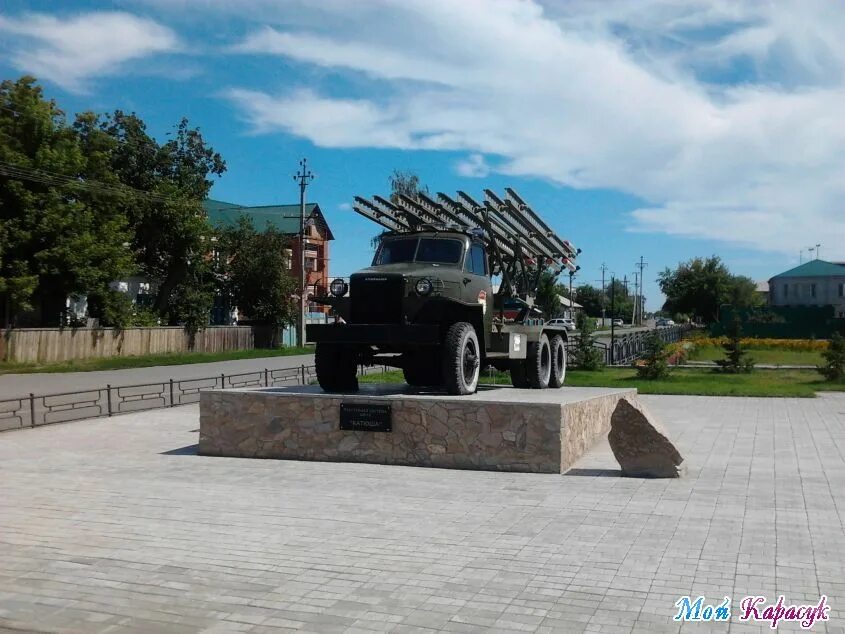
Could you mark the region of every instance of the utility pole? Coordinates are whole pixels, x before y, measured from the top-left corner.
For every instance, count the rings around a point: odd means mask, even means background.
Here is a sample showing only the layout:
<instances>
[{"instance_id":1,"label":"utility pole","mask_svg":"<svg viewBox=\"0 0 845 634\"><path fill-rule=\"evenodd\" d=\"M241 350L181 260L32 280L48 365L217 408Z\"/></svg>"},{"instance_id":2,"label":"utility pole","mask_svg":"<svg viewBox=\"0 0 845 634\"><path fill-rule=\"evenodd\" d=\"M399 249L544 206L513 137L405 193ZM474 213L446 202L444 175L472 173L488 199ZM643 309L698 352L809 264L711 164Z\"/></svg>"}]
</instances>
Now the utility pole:
<instances>
[{"instance_id":1,"label":"utility pole","mask_svg":"<svg viewBox=\"0 0 845 634\"><path fill-rule=\"evenodd\" d=\"M300 270L299 281L299 306L297 322L297 347L303 347L306 342L305 328L306 322L305 314L306 302L305 245L305 210L306 190L309 183L313 180L314 174L307 169L307 159L303 158L299 163L300 169L293 178L298 182L300 189L299 241L299 266Z\"/></svg>"},{"instance_id":2,"label":"utility pole","mask_svg":"<svg viewBox=\"0 0 845 634\"><path fill-rule=\"evenodd\" d=\"M569 273L569 318L573 320L573 306L574 300L572 290L573 278L576 272L570 270Z\"/></svg>"},{"instance_id":3,"label":"utility pole","mask_svg":"<svg viewBox=\"0 0 845 634\"><path fill-rule=\"evenodd\" d=\"M636 300L638 307L637 314L638 312L638 325L642 325L643 317L642 294L644 277L643 279L643 269L647 267L648 263L644 262L644 257L641 255L639 262L635 264L639 271L639 291Z\"/></svg>"},{"instance_id":4,"label":"utility pole","mask_svg":"<svg viewBox=\"0 0 845 634\"><path fill-rule=\"evenodd\" d=\"M821 244L819 243L815 244L816 259L820 259L820 248Z\"/></svg>"},{"instance_id":5,"label":"utility pole","mask_svg":"<svg viewBox=\"0 0 845 634\"><path fill-rule=\"evenodd\" d=\"M602 278L601 282L602 286L602 293L601 297L602 303L602 320L601 324L603 328L605 324L605 274L608 268L606 264L604 262L601 266Z\"/></svg>"},{"instance_id":6,"label":"utility pole","mask_svg":"<svg viewBox=\"0 0 845 634\"><path fill-rule=\"evenodd\" d=\"M638 275L636 271L633 273L634 277L634 299L632 315L631 324L633 326L637 324L638 309L637 304Z\"/></svg>"},{"instance_id":7,"label":"utility pole","mask_svg":"<svg viewBox=\"0 0 845 634\"><path fill-rule=\"evenodd\" d=\"M614 366L614 354L615 332L614 319L613 315L615 314L615 280L612 274L611 279L611 287L610 291L611 309L612 316L611 321L611 334L610 357L610 365Z\"/></svg>"}]
</instances>

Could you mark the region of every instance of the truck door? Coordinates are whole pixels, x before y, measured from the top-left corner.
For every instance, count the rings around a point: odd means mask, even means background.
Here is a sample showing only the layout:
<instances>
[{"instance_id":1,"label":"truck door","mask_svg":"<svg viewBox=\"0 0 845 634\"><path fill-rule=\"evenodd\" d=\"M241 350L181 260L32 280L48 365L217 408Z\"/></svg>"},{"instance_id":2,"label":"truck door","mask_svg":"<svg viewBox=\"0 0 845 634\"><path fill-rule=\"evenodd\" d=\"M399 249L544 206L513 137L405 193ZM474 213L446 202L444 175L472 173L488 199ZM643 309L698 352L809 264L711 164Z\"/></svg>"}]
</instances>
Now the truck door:
<instances>
[{"instance_id":1,"label":"truck door","mask_svg":"<svg viewBox=\"0 0 845 634\"><path fill-rule=\"evenodd\" d=\"M476 243L472 243L465 259L462 296L464 302L472 304L477 303L482 305L484 316L484 323L485 333L489 333L492 328L492 315L493 299L487 257L483 245Z\"/></svg>"}]
</instances>

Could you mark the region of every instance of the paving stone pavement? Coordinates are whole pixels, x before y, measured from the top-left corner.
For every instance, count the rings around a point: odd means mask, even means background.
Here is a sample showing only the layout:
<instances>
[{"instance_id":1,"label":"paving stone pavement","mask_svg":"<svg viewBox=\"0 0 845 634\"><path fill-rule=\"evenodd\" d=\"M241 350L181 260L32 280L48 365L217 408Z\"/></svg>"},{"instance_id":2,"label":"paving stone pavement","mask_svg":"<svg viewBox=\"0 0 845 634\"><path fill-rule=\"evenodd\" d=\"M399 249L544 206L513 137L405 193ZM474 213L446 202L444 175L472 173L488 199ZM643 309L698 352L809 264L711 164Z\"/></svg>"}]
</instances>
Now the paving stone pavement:
<instances>
[{"instance_id":1,"label":"paving stone pavement","mask_svg":"<svg viewBox=\"0 0 845 634\"><path fill-rule=\"evenodd\" d=\"M678 480L621 479L606 443L601 443L568 475L500 473L364 465L198 457L191 446L197 442L198 408L191 406L0 434L0 629L63 632L354 632L373 631L678 632L771 631L766 627L729 624L677 623L671 621L679 595L703 595L714 604L731 595L735 614L744 594L785 595L789 602L816 603L821 593L829 597L831 620L813 630L845 633L845 393L810 399L641 397L660 419L688 462L688 477Z\"/></svg>"}]
</instances>

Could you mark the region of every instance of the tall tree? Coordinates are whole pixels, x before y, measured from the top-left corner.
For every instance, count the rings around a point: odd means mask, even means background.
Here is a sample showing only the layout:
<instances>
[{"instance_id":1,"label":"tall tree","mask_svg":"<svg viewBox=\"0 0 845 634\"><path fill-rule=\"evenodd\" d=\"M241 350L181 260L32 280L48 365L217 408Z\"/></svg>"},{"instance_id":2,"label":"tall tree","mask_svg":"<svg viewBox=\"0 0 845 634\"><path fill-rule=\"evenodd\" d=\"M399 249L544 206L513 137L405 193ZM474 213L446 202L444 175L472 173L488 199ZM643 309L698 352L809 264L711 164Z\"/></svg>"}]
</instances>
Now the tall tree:
<instances>
[{"instance_id":1,"label":"tall tree","mask_svg":"<svg viewBox=\"0 0 845 634\"><path fill-rule=\"evenodd\" d=\"M391 191L389 198L394 203L398 202L400 195L404 195L416 200L419 193L428 193L428 187L421 184L419 176L412 171L395 169L388 177L388 181ZM383 235L389 231L384 230L371 238L370 242L373 249L377 248Z\"/></svg>"},{"instance_id":2,"label":"tall tree","mask_svg":"<svg viewBox=\"0 0 845 634\"><path fill-rule=\"evenodd\" d=\"M174 137L161 145L147 133L145 124L136 114L128 114L118 110L103 120L101 126L118 144L112 154L112 167L122 184L153 194L147 197L137 196L127 207L126 211L133 233L132 245L142 273L152 281L154 289L153 309L169 321L183 321L174 316L181 311L171 309L172 304L184 306L186 301L202 301L198 309L210 309L211 301L206 301L207 293L190 293L195 281L201 278L205 262L202 257L208 246L203 240L211 235L211 228L202 212L201 202L207 195L213 183L210 176L222 174L227 169L222 157L206 144L199 130L190 127L185 118L176 126Z\"/></svg>"},{"instance_id":3,"label":"tall tree","mask_svg":"<svg viewBox=\"0 0 845 634\"><path fill-rule=\"evenodd\" d=\"M737 308L750 308L755 306L757 301L753 282L747 277L732 275L726 266L717 255L706 258L695 258L680 264L674 271L667 268L659 275L658 281L661 290L666 297L663 309L671 314L683 313L702 318L707 324L718 319L720 305L731 304Z\"/></svg>"},{"instance_id":4,"label":"tall tree","mask_svg":"<svg viewBox=\"0 0 845 634\"><path fill-rule=\"evenodd\" d=\"M559 297L560 291L559 285L556 282L556 277L551 271L545 271L540 274L535 303L543 312L544 316L548 319L557 316L561 305Z\"/></svg>"},{"instance_id":5,"label":"tall tree","mask_svg":"<svg viewBox=\"0 0 845 634\"><path fill-rule=\"evenodd\" d=\"M0 264L0 291L4 296L6 325L33 309L36 313L30 318L40 325L58 325L64 322L66 297L105 291L110 283L127 272L132 266L131 254L124 246L129 236L125 219L113 193L88 186L89 181L109 180L105 160L110 148L100 134L90 134L90 117L82 116L75 126L68 126L63 113L53 101L47 101L33 77L24 77L16 81L3 81L0 87L0 160L7 167L0 179L0 217L2 221L3 258Z\"/></svg>"},{"instance_id":6,"label":"tall tree","mask_svg":"<svg viewBox=\"0 0 845 634\"><path fill-rule=\"evenodd\" d=\"M599 289L588 284L584 284L577 287L575 291L575 301L582 306L582 310L588 315L592 317L601 317L603 304L606 300L604 293Z\"/></svg>"},{"instance_id":7,"label":"tall tree","mask_svg":"<svg viewBox=\"0 0 845 634\"><path fill-rule=\"evenodd\" d=\"M396 202L401 194L415 199L419 193L429 194L427 186L423 185L418 175L411 171L407 170L403 171L399 170L394 170L388 178L391 189L390 198L392 202Z\"/></svg>"},{"instance_id":8,"label":"tall tree","mask_svg":"<svg viewBox=\"0 0 845 634\"><path fill-rule=\"evenodd\" d=\"M270 226L264 232L257 232L249 217L241 217L237 225L220 231L221 272L226 290L240 311L253 320L271 327L272 335L271 345L278 345L278 336L283 326L294 323L298 309L293 298L298 283L287 272L285 250L288 246L288 237Z\"/></svg>"}]
</instances>

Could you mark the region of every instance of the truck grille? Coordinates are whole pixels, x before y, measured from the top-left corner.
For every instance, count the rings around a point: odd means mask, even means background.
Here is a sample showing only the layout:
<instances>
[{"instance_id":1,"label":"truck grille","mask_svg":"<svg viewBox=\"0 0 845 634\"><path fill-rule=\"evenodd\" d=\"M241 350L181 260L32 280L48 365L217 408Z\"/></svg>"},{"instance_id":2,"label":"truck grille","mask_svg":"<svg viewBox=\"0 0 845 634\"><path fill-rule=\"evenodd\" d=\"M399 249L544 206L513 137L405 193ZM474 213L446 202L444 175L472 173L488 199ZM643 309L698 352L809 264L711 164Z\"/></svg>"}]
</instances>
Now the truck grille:
<instances>
[{"instance_id":1,"label":"truck grille","mask_svg":"<svg viewBox=\"0 0 845 634\"><path fill-rule=\"evenodd\" d=\"M350 311L351 323L400 323L402 319L402 313L404 293L404 281L401 275L360 274L352 276L350 282Z\"/></svg>"}]
</instances>

